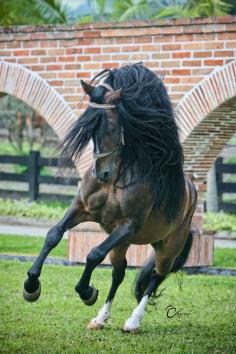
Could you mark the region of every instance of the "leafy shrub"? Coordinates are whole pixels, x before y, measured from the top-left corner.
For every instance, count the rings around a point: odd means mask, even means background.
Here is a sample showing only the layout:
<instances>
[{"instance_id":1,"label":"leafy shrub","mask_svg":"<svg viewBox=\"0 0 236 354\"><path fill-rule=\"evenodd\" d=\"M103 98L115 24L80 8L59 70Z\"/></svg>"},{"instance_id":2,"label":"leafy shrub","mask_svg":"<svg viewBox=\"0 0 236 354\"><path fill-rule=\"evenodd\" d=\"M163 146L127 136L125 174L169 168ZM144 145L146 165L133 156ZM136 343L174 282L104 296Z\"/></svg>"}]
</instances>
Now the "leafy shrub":
<instances>
[{"instance_id":1,"label":"leafy shrub","mask_svg":"<svg viewBox=\"0 0 236 354\"><path fill-rule=\"evenodd\" d=\"M20 200L4 199L0 198L0 215L9 216L27 217L31 218L51 220L56 220L60 219L64 215L65 211L68 206L66 203L60 202L50 202L46 203L40 202L30 202L24 199Z\"/></svg>"},{"instance_id":2,"label":"leafy shrub","mask_svg":"<svg viewBox=\"0 0 236 354\"><path fill-rule=\"evenodd\" d=\"M234 232L236 231L236 215L222 212L216 213L210 213L208 212L203 214L203 226L204 230L217 231L224 231L222 230Z\"/></svg>"},{"instance_id":3,"label":"leafy shrub","mask_svg":"<svg viewBox=\"0 0 236 354\"><path fill-rule=\"evenodd\" d=\"M11 216L26 217L39 219L52 220L59 220L64 214L69 205L69 203L62 202L58 201L44 202L30 202L25 199L17 200L8 199L4 199L0 198L0 215ZM236 215L221 212L219 213L204 213L203 218L203 229L211 231L236 231Z\"/></svg>"}]
</instances>

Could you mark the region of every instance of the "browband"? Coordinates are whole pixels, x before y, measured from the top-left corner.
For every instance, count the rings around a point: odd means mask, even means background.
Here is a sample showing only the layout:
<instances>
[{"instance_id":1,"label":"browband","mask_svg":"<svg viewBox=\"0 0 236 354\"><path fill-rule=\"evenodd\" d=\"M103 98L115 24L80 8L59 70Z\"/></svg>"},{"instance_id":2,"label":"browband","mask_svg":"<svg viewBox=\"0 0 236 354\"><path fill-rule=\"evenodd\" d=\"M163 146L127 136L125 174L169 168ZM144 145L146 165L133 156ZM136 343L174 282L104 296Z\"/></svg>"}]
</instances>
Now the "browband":
<instances>
[{"instance_id":1,"label":"browband","mask_svg":"<svg viewBox=\"0 0 236 354\"><path fill-rule=\"evenodd\" d=\"M88 102L88 106L92 107L93 108L101 108L106 110L111 109L116 107L115 105L109 104L100 104L93 102L89 101L91 102ZM105 87L108 91L112 92L114 91L112 87L108 84L106 83L102 83L97 86L100 86Z\"/></svg>"},{"instance_id":2,"label":"browband","mask_svg":"<svg viewBox=\"0 0 236 354\"><path fill-rule=\"evenodd\" d=\"M108 91L113 92L114 90L113 89L109 84L105 83L102 83L97 86L100 86L105 87Z\"/></svg>"}]
</instances>

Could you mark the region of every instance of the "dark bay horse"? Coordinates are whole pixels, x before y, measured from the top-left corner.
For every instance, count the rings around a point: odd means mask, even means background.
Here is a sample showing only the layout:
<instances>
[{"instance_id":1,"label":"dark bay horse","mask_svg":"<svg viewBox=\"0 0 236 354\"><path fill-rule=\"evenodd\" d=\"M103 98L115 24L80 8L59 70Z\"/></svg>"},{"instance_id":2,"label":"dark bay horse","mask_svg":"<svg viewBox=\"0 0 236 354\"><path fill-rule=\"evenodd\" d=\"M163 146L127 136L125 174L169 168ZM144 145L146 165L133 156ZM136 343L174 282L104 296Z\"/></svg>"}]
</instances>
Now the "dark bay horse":
<instances>
[{"instance_id":1,"label":"dark bay horse","mask_svg":"<svg viewBox=\"0 0 236 354\"><path fill-rule=\"evenodd\" d=\"M82 88L90 98L87 109L76 122L63 141L62 157L78 160L83 150L92 138L94 146L93 163L83 178L79 193L61 221L48 232L45 243L38 257L28 273L28 277L24 284L24 298L28 301L35 301L39 298L41 287L39 279L44 261L51 250L58 244L66 230L86 221L96 221L108 234L108 238L89 252L84 272L75 289L85 304L92 305L97 301L98 290L90 284L92 272L104 259L109 252L113 268L111 287L105 304L88 326L91 329L103 328L110 313L110 308L118 287L124 279L126 264L126 252L131 244L152 244L154 252L145 264L136 280L135 291L138 305L124 325L124 331L137 332L148 300L168 274L182 268L190 251L192 241L191 222L197 200L197 194L192 182L183 172L183 154L176 123L170 101L163 83L156 75L141 64L136 64L117 69L104 71L96 79L104 79L95 86L82 81Z\"/></svg>"}]
</instances>

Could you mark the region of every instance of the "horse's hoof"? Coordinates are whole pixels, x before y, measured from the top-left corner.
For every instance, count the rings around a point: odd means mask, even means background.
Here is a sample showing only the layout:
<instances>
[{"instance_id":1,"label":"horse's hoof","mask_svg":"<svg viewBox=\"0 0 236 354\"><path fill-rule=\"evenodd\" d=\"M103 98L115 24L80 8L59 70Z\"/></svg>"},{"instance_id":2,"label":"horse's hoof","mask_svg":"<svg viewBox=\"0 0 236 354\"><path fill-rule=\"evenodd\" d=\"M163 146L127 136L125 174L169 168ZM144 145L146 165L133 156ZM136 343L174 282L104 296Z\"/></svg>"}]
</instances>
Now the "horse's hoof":
<instances>
[{"instance_id":1,"label":"horse's hoof","mask_svg":"<svg viewBox=\"0 0 236 354\"><path fill-rule=\"evenodd\" d=\"M91 321L87 326L86 328L90 330L99 330L104 328L104 324L96 322Z\"/></svg>"},{"instance_id":2,"label":"horse's hoof","mask_svg":"<svg viewBox=\"0 0 236 354\"><path fill-rule=\"evenodd\" d=\"M93 292L90 298L89 298L85 300L83 299L84 304L89 305L87 306L91 306L96 303L98 296L98 290L94 287L92 287L93 291Z\"/></svg>"},{"instance_id":3,"label":"horse's hoof","mask_svg":"<svg viewBox=\"0 0 236 354\"><path fill-rule=\"evenodd\" d=\"M140 333L140 329L138 328L130 328L126 326L124 326L122 332L123 330L123 334L124 333L139 334Z\"/></svg>"},{"instance_id":4,"label":"horse's hoof","mask_svg":"<svg viewBox=\"0 0 236 354\"><path fill-rule=\"evenodd\" d=\"M37 301L40 296L41 292L41 284L39 280L39 285L37 290L35 292L31 293L27 292L24 286L23 293L23 297L26 301L30 302L34 302Z\"/></svg>"}]
</instances>

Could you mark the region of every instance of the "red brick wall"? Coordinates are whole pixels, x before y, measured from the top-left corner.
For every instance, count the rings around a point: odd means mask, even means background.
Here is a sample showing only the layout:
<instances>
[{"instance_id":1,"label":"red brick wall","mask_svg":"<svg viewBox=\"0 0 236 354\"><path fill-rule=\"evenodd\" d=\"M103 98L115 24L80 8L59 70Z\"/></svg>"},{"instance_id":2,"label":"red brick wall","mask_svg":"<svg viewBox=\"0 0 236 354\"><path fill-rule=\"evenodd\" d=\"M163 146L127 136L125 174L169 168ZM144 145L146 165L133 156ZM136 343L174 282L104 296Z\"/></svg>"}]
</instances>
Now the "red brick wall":
<instances>
[{"instance_id":1,"label":"red brick wall","mask_svg":"<svg viewBox=\"0 0 236 354\"><path fill-rule=\"evenodd\" d=\"M99 71L105 68L112 68L129 63L141 61L151 69L161 75L165 75L165 81L172 99L175 104L197 83L207 76L217 66L222 66L236 58L236 17L219 17L194 20L141 21L125 23L102 23L81 25L22 26L7 28L0 28L0 60L21 64L43 77L62 94L71 107L75 107L81 97L80 78L89 79Z\"/></svg>"},{"instance_id":2,"label":"red brick wall","mask_svg":"<svg viewBox=\"0 0 236 354\"><path fill-rule=\"evenodd\" d=\"M13 67L9 69L0 63L0 91L6 89L10 93L18 92L18 97L37 103L45 118L54 128L59 136L63 136L75 117L60 98L41 81L20 68L28 68L31 72L36 73L57 91L74 110L78 115L79 111L75 108L81 97L80 79L88 80L104 68L113 68L140 61L159 75L165 75L164 79L173 103L178 106L180 117L179 121L182 128L186 161L186 170L198 173L198 182L200 201L207 186L203 182L209 168L220 151L235 130L236 117L233 113L236 107L235 91L236 71L236 39L236 16L189 20L141 21L125 23L102 23L82 25L27 26L0 28L0 61L18 64L23 67ZM193 219L201 226L202 212L202 204L200 203ZM41 96L36 100L23 92L30 84L35 94ZM84 169L89 162L89 153L84 161ZM20 86L18 77L25 78ZM17 73L17 78L9 77ZM218 67L219 71L215 74L214 70ZM51 109L50 102L54 103ZM45 91L42 95L42 87ZM70 251L74 252L73 246Z\"/></svg>"}]
</instances>

